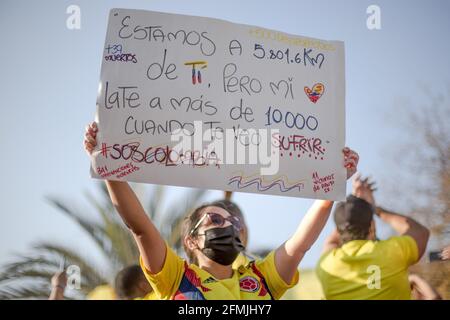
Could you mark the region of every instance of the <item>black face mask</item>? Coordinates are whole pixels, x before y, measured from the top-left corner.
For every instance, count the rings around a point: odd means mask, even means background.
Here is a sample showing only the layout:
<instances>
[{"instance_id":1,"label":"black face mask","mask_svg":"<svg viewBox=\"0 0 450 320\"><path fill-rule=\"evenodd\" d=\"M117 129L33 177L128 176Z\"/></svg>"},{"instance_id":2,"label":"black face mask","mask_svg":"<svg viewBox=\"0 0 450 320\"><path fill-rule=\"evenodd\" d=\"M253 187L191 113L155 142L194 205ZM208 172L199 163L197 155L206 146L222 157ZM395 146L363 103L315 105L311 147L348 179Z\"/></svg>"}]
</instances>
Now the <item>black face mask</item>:
<instances>
[{"instance_id":1,"label":"black face mask","mask_svg":"<svg viewBox=\"0 0 450 320\"><path fill-rule=\"evenodd\" d=\"M229 226L224 228L214 228L204 231L205 239L204 248L200 250L209 258L219 264L224 265L231 265L237 257L239 253L245 249L240 239L238 234L233 226Z\"/></svg>"}]
</instances>

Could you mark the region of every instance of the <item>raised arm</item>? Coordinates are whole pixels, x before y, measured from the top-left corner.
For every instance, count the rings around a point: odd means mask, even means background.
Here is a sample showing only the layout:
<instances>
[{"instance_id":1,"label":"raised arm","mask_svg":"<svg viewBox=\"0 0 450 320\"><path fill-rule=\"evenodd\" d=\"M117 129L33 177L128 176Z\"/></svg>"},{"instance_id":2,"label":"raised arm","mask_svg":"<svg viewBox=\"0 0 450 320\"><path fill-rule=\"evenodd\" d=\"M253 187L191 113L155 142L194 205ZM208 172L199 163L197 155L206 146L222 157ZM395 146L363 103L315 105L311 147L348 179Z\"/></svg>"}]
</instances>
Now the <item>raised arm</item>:
<instances>
[{"instance_id":1,"label":"raised arm","mask_svg":"<svg viewBox=\"0 0 450 320\"><path fill-rule=\"evenodd\" d=\"M139 200L127 182L106 180L105 182L112 202L114 206L127 226L132 232L139 249L141 255L146 268L153 273L158 273L162 268L164 263L166 252L166 248L165 243L159 232L154 225L145 212ZM96 136L98 129L96 123L94 122L86 128L84 143L86 152L91 155L97 143Z\"/></svg>"},{"instance_id":2,"label":"raised arm","mask_svg":"<svg viewBox=\"0 0 450 320\"><path fill-rule=\"evenodd\" d=\"M412 237L415 241L417 243L419 255L419 260L425 252L427 245L430 233L428 229L413 219L394 212L388 210L381 207L376 207L376 213L380 218L383 221L387 223L397 232L401 235L408 235Z\"/></svg>"},{"instance_id":3,"label":"raised arm","mask_svg":"<svg viewBox=\"0 0 450 320\"><path fill-rule=\"evenodd\" d=\"M374 183L370 183L368 178L362 179L358 176L354 179L353 186L353 195L363 199L370 203L375 208L375 212L384 222L389 224L393 229L401 235L408 235L412 237L417 244L419 253L419 260L425 252L429 236L429 231L427 228L411 218L393 212L378 206L376 206L373 193L376 189L373 187Z\"/></svg>"},{"instance_id":4,"label":"raised arm","mask_svg":"<svg viewBox=\"0 0 450 320\"><path fill-rule=\"evenodd\" d=\"M50 293L49 300L64 300L64 292L66 287L67 281L67 277L65 271L63 271L55 274L51 279L51 284L52 288Z\"/></svg>"},{"instance_id":5,"label":"raised arm","mask_svg":"<svg viewBox=\"0 0 450 320\"><path fill-rule=\"evenodd\" d=\"M319 235L326 223L330 214L333 205L333 201L321 200L316 200L310 208L292 237L279 247L275 253L275 264L278 272L282 278L287 283L291 283L299 264L305 254L311 247L317 239ZM357 165L359 158L355 152L347 148L343 149L344 157L344 165L347 169L347 179L351 177L356 171Z\"/></svg>"},{"instance_id":6,"label":"raised arm","mask_svg":"<svg viewBox=\"0 0 450 320\"><path fill-rule=\"evenodd\" d=\"M416 274L410 274L408 278L409 280L413 295L416 301L417 300L442 300L442 298L438 292L427 282L422 278Z\"/></svg>"},{"instance_id":7,"label":"raised arm","mask_svg":"<svg viewBox=\"0 0 450 320\"><path fill-rule=\"evenodd\" d=\"M326 253L340 246L340 236L338 230L335 228L333 231L325 240L323 249L322 254Z\"/></svg>"}]
</instances>

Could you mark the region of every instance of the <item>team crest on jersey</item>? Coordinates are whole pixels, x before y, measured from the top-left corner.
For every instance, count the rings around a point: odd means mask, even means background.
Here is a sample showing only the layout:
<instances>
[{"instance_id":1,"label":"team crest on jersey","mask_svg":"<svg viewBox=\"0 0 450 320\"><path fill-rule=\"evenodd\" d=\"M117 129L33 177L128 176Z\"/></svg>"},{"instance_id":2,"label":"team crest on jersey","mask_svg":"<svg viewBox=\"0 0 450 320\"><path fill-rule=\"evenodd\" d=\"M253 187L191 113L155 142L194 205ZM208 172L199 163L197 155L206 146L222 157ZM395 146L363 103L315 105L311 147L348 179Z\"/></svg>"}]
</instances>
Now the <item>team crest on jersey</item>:
<instances>
[{"instance_id":1,"label":"team crest on jersey","mask_svg":"<svg viewBox=\"0 0 450 320\"><path fill-rule=\"evenodd\" d=\"M250 292L256 292L260 287L260 282L253 277L247 276L240 279L240 289L241 291Z\"/></svg>"}]
</instances>

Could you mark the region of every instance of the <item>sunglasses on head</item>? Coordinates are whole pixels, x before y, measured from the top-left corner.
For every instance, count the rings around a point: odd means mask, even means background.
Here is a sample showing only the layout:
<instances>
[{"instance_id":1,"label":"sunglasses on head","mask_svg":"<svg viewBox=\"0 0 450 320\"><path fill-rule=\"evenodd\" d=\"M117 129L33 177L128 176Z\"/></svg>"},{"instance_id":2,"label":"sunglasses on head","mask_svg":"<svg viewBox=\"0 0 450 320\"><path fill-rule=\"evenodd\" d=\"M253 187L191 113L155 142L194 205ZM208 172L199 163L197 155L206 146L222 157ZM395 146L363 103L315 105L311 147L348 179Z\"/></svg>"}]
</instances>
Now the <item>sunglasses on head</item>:
<instances>
[{"instance_id":1,"label":"sunglasses on head","mask_svg":"<svg viewBox=\"0 0 450 320\"><path fill-rule=\"evenodd\" d=\"M202 222L206 220L207 221L205 225L205 226L212 225L218 227L222 227L226 223L224 222L229 221L237 231L240 231L242 228L241 222L239 218L235 216L224 217L221 215L217 213L209 212L211 213L205 213L202 217L192 229L190 232L191 235L198 229Z\"/></svg>"}]
</instances>

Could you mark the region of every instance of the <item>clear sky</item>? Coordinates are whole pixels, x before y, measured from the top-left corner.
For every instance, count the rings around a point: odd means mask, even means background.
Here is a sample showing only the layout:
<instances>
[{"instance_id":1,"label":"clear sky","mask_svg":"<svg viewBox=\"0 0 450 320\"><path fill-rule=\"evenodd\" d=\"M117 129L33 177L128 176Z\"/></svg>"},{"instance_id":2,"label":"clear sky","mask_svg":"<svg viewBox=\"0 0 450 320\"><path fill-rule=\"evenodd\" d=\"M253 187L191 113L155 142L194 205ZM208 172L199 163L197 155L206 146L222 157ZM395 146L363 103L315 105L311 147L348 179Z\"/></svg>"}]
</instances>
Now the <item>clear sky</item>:
<instances>
[{"instance_id":1,"label":"clear sky","mask_svg":"<svg viewBox=\"0 0 450 320\"><path fill-rule=\"evenodd\" d=\"M95 182L89 177L89 160L82 148L84 126L93 119L108 12L112 8L134 8L218 18L234 22L260 26L289 33L324 39L345 41L346 55L346 127L347 145L358 151L361 157L360 171L382 181L395 180L397 168L387 159L391 156L387 150L401 134L394 124L404 116L396 111L398 99L409 98L412 102L422 98L420 91L424 85L443 91L449 82L450 22L450 2L445 0L421 1L319 1L246 1L238 0L216 1L132 1L75 1L36 1L0 0L0 102L0 134L2 175L0 221L0 264L12 259L12 253L23 252L36 240L51 240L64 242L96 259L96 253L82 231L44 201L46 195L59 196L82 208L88 208L82 194L86 190L96 191ZM296 228L312 201L304 199L245 194L235 194L233 199L244 209L250 228L250 248L275 247L282 243ZM81 8L81 30L66 29L66 8L73 3ZM330 221L318 241L304 259L301 267L313 267L318 259L324 236L331 231L332 225ZM366 9L371 3L381 7L381 30L368 30ZM171 200L175 201L184 188L170 188ZM381 227L379 236L386 236L391 231ZM219 198L220 192L210 192L209 199Z\"/></svg>"}]
</instances>

